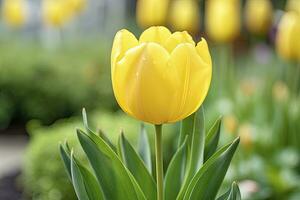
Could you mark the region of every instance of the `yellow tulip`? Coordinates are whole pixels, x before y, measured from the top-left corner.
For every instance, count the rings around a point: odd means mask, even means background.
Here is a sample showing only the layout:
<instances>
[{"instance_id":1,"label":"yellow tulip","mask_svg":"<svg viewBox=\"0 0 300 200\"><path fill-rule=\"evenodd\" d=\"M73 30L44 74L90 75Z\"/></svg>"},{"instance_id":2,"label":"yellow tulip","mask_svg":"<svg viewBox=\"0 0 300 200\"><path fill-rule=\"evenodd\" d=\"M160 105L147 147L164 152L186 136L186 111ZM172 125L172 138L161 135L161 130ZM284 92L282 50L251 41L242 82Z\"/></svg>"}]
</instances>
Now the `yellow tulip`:
<instances>
[{"instance_id":1,"label":"yellow tulip","mask_svg":"<svg viewBox=\"0 0 300 200\"><path fill-rule=\"evenodd\" d=\"M163 25L166 23L166 19L168 10L169 0L138 0L137 3L136 7L137 23L138 23L140 27L145 28L156 25Z\"/></svg>"},{"instance_id":2,"label":"yellow tulip","mask_svg":"<svg viewBox=\"0 0 300 200\"><path fill-rule=\"evenodd\" d=\"M272 25L272 11L273 13L272 2L269 0L248 0L245 7L245 14L246 26L249 31L250 32L254 34L262 35L266 34L269 30L271 25Z\"/></svg>"},{"instance_id":3,"label":"yellow tulip","mask_svg":"<svg viewBox=\"0 0 300 200\"><path fill-rule=\"evenodd\" d=\"M69 1L70 7L74 10L72 11L79 12L85 7L86 1L87 0L67 0L65 1Z\"/></svg>"},{"instance_id":4,"label":"yellow tulip","mask_svg":"<svg viewBox=\"0 0 300 200\"><path fill-rule=\"evenodd\" d=\"M10 26L18 27L24 24L26 19L27 11L26 2L23 0L5 0L3 6L3 18L7 24L12 25Z\"/></svg>"},{"instance_id":5,"label":"yellow tulip","mask_svg":"<svg viewBox=\"0 0 300 200\"><path fill-rule=\"evenodd\" d=\"M208 0L206 6L206 22L205 24L207 33L210 38L216 42L224 43L225 42L231 42L235 37L239 35L240 29L240 4L239 0Z\"/></svg>"},{"instance_id":6,"label":"yellow tulip","mask_svg":"<svg viewBox=\"0 0 300 200\"><path fill-rule=\"evenodd\" d=\"M299 56L300 42L300 19L299 15L295 12L291 11L284 14L280 21L278 26L278 30L276 38L276 48L279 55L283 58L287 60L295 60L299 59L300 55Z\"/></svg>"},{"instance_id":7,"label":"yellow tulip","mask_svg":"<svg viewBox=\"0 0 300 200\"><path fill-rule=\"evenodd\" d=\"M253 142L254 128L251 124L246 123L244 124L243 124L239 127L238 134L239 135L241 139L241 143L242 145L245 149L249 149L253 146Z\"/></svg>"},{"instance_id":8,"label":"yellow tulip","mask_svg":"<svg viewBox=\"0 0 300 200\"><path fill-rule=\"evenodd\" d=\"M117 101L122 109L131 116L137 119L154 124L159 124L175 122L185 118L195 112L203 102L207 94L210 85L212 74L212 63L208 47L204 38L196 45L191 36L185 31L172 33L165 27L157 26L159 27L151 27L143 32L138 40L133 34L126 30L122 30L117 33L114 40L111 57L111 70L113 90Z\"/></svg>"},{"instance_id":9,"label":"yellow tulip","mask_svg":"<svg viewBox=\"0 0 300 200\"><path fill-rule=\"evenodd\" d=\"M44 0L43 3L42 10L43 8L43 14L44 22L49 25L54 26L61 26L67 22L70 18L71 14L72 16L71 10L69 6L67 1L63 0Z\"/></svg>"},{"instance_id":10,"label":"yellow tulip","mask_svg":"<svg viewBox=\"0 0 300 200\"><path fill-rule=\"evenodd\" d=\"M289 11L293 11L298 12L299 15L300 13L300 1L298 0L288 0L286 6L286 10Z\"/></svg>"},{"instance_id":11,"label":"yellow tulip","mask_svg":"<svg viewBox=\"0 0 300 200\"><path fill-rule=\"evenodd\" d=\"M275 82L272 89L272 93L273 99L277 102L287 102L288 98L289 100L290 91L289 93L289 88L285 83L281 81L276 81L278 82Z\"/></svg>"},{"instance_id":12,"label":"yellow tulip","mask_svg":"<svg viewBox=\"0 0 300 200\"><path fill-rule=\"evenodd\" d=\"M200 13L199 9L198 4L195 0L175 0L171 5L169 17L169 21L174 30L178 31L182 31L185 30L189 32L195 34L200 31L199 30L200 26Z\"/></svg>"},{"instance_id":13,"label":"yellow tulip","mask_svg":"<svg viewBox=\"0 0 300 200\"><path fill-rule=\"evenodd\" d=\"M238 125L238 121L236 117L232 114L229 115L224 117L224 126L227 133L231 134L235 134L236 132L236 130Z\"/></svg>"}]
</instances>

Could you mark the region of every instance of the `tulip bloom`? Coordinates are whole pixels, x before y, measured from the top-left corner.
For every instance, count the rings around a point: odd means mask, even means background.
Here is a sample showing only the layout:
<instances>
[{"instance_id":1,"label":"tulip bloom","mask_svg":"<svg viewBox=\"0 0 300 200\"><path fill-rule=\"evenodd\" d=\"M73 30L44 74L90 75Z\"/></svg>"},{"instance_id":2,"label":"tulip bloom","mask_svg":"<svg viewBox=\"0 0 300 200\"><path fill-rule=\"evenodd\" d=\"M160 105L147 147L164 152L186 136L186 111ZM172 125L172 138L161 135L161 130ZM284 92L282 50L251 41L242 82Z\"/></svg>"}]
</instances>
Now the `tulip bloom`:
<instances>
[{"instance_id":1,"label":"tulip bloom","mask_svg":"<svg viewBox=\"0 0 300 200\"><path fill-rule=\"evenodd\" d=\"M295 12L290 11L284 14L280 21L278 26L278 30L276 38L276 48L279 55L283 58L287 60L295 60L299 59L300 55L299 56L300 42L300 19L299 15Z\"/></svg>"},{"instance_id":2,"label":"tulip bloom","mask_svg":"<svg viewBox=\"0 0 300 200\"><path fill-rule=\"evenodd\" d=\"M200 11L198 5L198 3L194 0L175 0L171 5L170 12L170 16L169 21L174 30L178 31L182 31L185 30L191 33L195 34L199 32L200 24Z\"/></svg>"},{"instance_id":3,"label":"tulip bloom","mask_svg":"<svg viewBox=\"0 0 300 200\"><path fill-rule=\"evenodd\" d=\"M17 27L22 25L25 23L27 12L26 2L23 0L5 0L3 6L3 18L7 24Z\"/></svg>"},{"instance_id":4,"label":"tulip bloom","mask_svg":"<svg viewBox=\"0 0 300 200\"><path fill-rule=\"evenodd\" d=\"M69 20L71 13L70 14L71 11L67 1L63 0L44 0L42 10L43 8L43 14L44 22L49 25L54 26L58 26L56 27L62 26L65 22Z\"/></svg>"},{"instance_id":5,"label":"tulip bloom","mask_svg":"<svg viewBox=\"0 0 300 200\"><path fill-rule=\"evenodd\" d=\"M298 0L288 0L286 4L286 10L289 11L293 11L298 12L299 15L300 13L300 1Z\"/></svg>"},{"instance_id":6,"label":"tulip bloom","mask_svg":"<svg viewBox=\"0 0 300 200\"><path fill-rule=\"evenodd\" d=\"M216 42L222 43L231 42L235 37L239 35L240 29L240 5L239 0L208 0L206 6L206 16L205 20L206 30L209 37Z\"/></svg>"},{"instance_id":7,"label":"tulip bloom","mask_svg":"<svg viewBox=\"0 0 300 200\"><path fill-rule=\"evenodd\" d=\"M70 7L76 12L78 12L82 10L85 6L86 0L67 0L65 1L69 1Z\"/></svg>"},{"instance_id":8,"label":"tulip bloom","mask_svg":"<svg viewBox=\"0 0 300 200\"><path fill-rule=\"evenodd\" d=\"M183 119L190 115L198 109L203 102L207 94L210 85L212 74L212 63L208 47L204 38L196 45L190 35L186 32L176 32L172 34L166 27L151 27L143 32L138 41L133 34L126 30L122 30L117 33L114 40L111 57L111 71L113 88L116 99L123 110L130 115L140 120L154 124L159 125L159 124L175 122Z\"/></svg>"},{"instance_id":9,"label":"tulip bloom","mask_svg":"<svg viewBox=\"0 0 300 200\"><path fill-rule=\"evenodd\" d=\"M269 0L248 0L245 7L245 14L246 26L249 31L254 34L259 34L263 35L267 33L272 23L272 10L273 10L271 1Z\"/></svg>"},{"instance_id":10,"label":"tulip bloom","mask_svg":"<svg viewBox=\"0 0 300 200\"><path fill-rule=\"evenodd\" d=\"M140 27L145 28L156 25L164 25L166 22L167 14L168 10L169 0L138 0L137 3L136 8L137 22Z\"/></svg>"}]
</instances>

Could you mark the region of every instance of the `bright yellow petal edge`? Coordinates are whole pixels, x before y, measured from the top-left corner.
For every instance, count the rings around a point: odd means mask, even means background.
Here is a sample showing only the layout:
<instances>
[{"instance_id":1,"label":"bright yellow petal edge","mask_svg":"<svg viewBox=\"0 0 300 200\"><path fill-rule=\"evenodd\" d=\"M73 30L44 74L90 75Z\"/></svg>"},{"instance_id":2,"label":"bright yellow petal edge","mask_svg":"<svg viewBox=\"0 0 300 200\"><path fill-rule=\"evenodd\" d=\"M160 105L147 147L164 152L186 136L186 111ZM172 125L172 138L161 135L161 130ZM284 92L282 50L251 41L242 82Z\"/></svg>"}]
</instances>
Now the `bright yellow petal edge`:
<instances>
[{"instance_id":1,"label":"bright yellow petal edge","mask_svg":"<svg viewBox=\"0 0 300 200\"><path fill-rule=\"evenodd\" d=\"M186 31L171 33L167 28L159 26L155 26L149 28L142 33L139 40L131 33L126 30L119 31L116 35L113 44L111 56L111 75L114 94L119 105L128 114L137 119L154 124L159 124L175 122L185 118L197 110L203 102L208 92L212 76L212 64L208 46L204 37L196 46L192 38Z\"/></svg>"}]
</instances>

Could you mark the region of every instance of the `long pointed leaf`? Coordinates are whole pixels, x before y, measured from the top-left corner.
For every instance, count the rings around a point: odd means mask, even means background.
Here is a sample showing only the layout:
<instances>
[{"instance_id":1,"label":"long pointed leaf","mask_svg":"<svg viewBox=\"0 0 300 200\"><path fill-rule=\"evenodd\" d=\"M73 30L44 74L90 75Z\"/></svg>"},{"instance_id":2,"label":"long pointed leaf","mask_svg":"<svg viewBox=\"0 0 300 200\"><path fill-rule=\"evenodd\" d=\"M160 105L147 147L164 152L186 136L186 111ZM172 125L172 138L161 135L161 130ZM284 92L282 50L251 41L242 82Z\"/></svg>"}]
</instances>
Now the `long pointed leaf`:
<instances>
[{"instance_id":1,"label":"long pointed leaf","mask_svg":"<svg viewBox=\"0 0 300 200\"><path fill-rule=\"evenodd\" d=\"M212 126L208 132L208 133L205 140L205 148L204 161L207 161L209 157L210 157L214 154L217 149L219 141L220 136L221 122L222 117L219 117Z\"/></svg>"},{"instance_id":2,"label":"long pointed leaf","mask_svg":"<svg viewBox=\"0 0 300 200\"><path fill-rule=\"evenodd\" d=\"M203 166L197 173L193 178L186 192L185 193L184 200L204 200L215 199L215 198L220 187L226 174L228 168L239 143L239 137L232 143L222 148L213 155Z\"/></svg>"},{"instance_id":3,"label":"long pointed leaf","mask_svg":"<svg viewBox=\"0 0 300 200\"><path fill-rule=\"evenodd\" d=\"M60 148L60 154L66 170L69 178L72 183L71 170L71 162L69 149L67 148L65 144L60 144L59 150Z\"/></svg>"},{"instance_id":4,"label":"long pointed leaf","mask_svg":"<svg viewBox=\"0 0 300 200\"><path fill-rule=\"evenodd\" d=\"M86 110L84 107L82 110L82 115L83 123L85 128L88 133L92 133L91 129L89 128L87 115Z\"/></svg>"},{"instance_id":5,"label":"long pointed leaf","mask_svg":"<svg viewBox=\"0 0 300 200\"><path fill-rule=\"evenodd\" d=\"M191 154L189 160L190 163L189 174L192 177L199 169L202 165L204 160L204 154L205 134L205 126L204 111L203 107L199 107L201 108L195 113L194 118L193 131L192 135Z\"/></svg>"},{"instance_id":6,"label":"long pointed leaf","mask_svg":"<svg viewBox=\"0 0 300 200\"><path fill-rule=\"evenodd\" d=\"M241 200L241 196L240 191L238 185L234 182L233 181L231 188L224 194L218 198L216 199L219 200Z\"/></svg>"},{"instance_id":7,"label":"long pointed leaf","mask_svg":"<svg viewBox=\"0 0 300 200\"><path fill-rule=\"evenodd\" d=\"M140 158L134 149L131 145L126 139L123 133L120 136L118 144L119 144L119 153L122 159L126 166L132 174L141 188L144 193L146 198L148 199L155 200L157 196L156 193L156 184L153 178Z\"/></svg>"},{"instance_id":8,"label":"long pointed leaf","mask_svg":"<svg viewBox=\"0 0 300 200\"><path fill-rule=\"evenodd\" d=\"M102 187L104 192L107 199L123 199L125 200L140 199L144 200L146 198L130 172L128 171L119 158L115 153L104 140L95 134L87 134L78 129L77 134L82 147L86 154L95 172L96 176Z\"/></svg>"},{"instance_id":9,"label":"long pointed leaf","mask_svg":"<svg viewBox=\"0 0 300 200\"><path fill-rule=\"evenodd\" d=\"M114 152L117 152L117 148L116 147L110 140L106 135L101 129L98 130L98 134L111 148L112 150L113 148Z\"/></svg>"},{"instance_id":10,"label":"long pointed leaf","mask_svg":"<svg viewBox=\"0 0 300 200\"><path fill-rule=\"evenodd\" d=\"M72 153L71 156L71 168L72 180L73 184L77 197L81 200L104 200L105 198L100 186L94 176L82 165L77 161L75 159Z\"/></svg>"},{"instance_id":11,"label":"long pointed leaf","mask_svg":"<svg viewBox=\"0 0 300 200\"><path fill-rule=\"evenodd\" d=\"M177 150L172 159L169 165L166 173L165 182L165 199L167 200L171 200L176 199L177 196L180 190L182 184L184 173L182 170L183 169L182 165L185 165L186 153L187 135L186 138L182 144Z\"/></svg>"},{"instance_id":12,"label":"long pointed leaf","mask_svg":"<svg viewBox=\"0 0 300 200\"><path fill-rule=\"evenodd\" d=\"M185 168L186 172L183 184L181 190L184 191L187 189L189 183L193 177L203 164L204 158L205 133L205 125L204 112L203 107L200 107L199 110L192 115L187 118L188 119L183 120L183 126L185 131L189 131L184 135L188 135L188 148L190 151L189 150L187 154L187 158L186 167ZM190 130L188 130L188 125L191 125ZM191 118L192 120L192 125L191 122ZM184 194L179 194L182 195Z\"/></svg>"},{"instance_id":13,"label":"long pointed leaf","mask_svg":"<svg viewBox=\"0 0 300 200\"><path fill-rule=\"evenodd\" d=\"M237 184L234 182L233 181L232 187L229 198L226 200L241 200L241 194L239 189L238 184Z\"/></svg>"},{"instance_id":14,"label":"long pointed leaf","mask_svg":"<svg viewBox=\"0 0 300 200\"><path fill-rule=\"evenodd\" d=\"M139 139L138 146L138 150L139 154L144 162L147 168L151 175L152 171L151 153L150 143L149 140L144 124L142 124L141 127Z\"/></svg>"},{"instance_id":15,"label":"long pointed leaf","mask_svg":"<svg viewBox=\"0 0 300 200\"><path fill-rule=\"evenodd\" d=\"M74 160L73 154L71 152L71 171L73 187L74 187L76 194L79 200L91 200L87 193L84 183L84 181L79 169L79 168Z\"/></svg>"}]
</instances>

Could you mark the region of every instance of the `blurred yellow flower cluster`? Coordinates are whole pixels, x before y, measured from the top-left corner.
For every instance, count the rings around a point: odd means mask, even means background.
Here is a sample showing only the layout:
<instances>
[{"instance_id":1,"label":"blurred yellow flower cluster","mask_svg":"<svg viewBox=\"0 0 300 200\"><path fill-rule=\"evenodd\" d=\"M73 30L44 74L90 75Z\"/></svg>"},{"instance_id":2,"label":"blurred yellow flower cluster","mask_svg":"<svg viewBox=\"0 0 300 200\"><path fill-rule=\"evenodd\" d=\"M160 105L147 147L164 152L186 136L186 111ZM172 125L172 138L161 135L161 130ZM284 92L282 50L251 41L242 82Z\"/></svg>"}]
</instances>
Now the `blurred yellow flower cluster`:
<instances>
[{"instance_id":1,"label":"blurred yellow flower cluster","mask_svg":"<svg viewBox=\"0 0 300 200\"><path fill-rule=\"evenodd\" d=\"M237 36L239 35L240 31L241 22L240 11L240 0L208 0L206 4L206 18L205 16L206 24L206 31L208 35L213 41L221 43L230 42Z\"/></svg>"},{"instance_id":2,"label":"blurred yellow flower cluster","mask_svg":"<svg viewBox=\"0 0 300 200\"><path fill-rule=\"evenodd\" d=\"M139 39L127 30L122 30L117 33L115 37L112 49L111 64L112 83L115 96L121 108L130 115L140 120L154 124L159 124L175 122L185 118L197 110L203 102L208 92L212 75L212 63L207 43L203 38L200 42L196 45L191 36L185 31L172 33L165 27L158 26L149 28L142 33Z\"/></svg>"},{"instance_id":3,"label":"blurred yellow flower cluster","mask_svg":"<svg viewBox=\"0 0 300 200\"><path fill-rule=\"evenodd\" d=\"M169 0L138 0L137 3L137 21L139 25L143 28L147 28L151 26L158 25L163 25L166 23L167 11L168 13Z\"/></svg>"},{"instance_id":4,"label":"blurred yellow flower cluster","mask_svg":"<svg viewBox=\"0 0 300 200\"><path fill-rule=\"evenodd\" d=\"M276 48L279 55L283 58L287 60L299 60L300 56L300 50L299 52L300 46L300 17L298 12L292 11L287 11L282 17L280 21L278 26L278 30L276 40Z\"/></svg>"},{"instance_id":5,"label":"blurred yellow flower cluster","mask_svg":"<svg viewBox=\"0 0 300 200\"><path fill-rule=\"evenodd\" d=\"M85 7L86 0L42 0L42 15L44 23L48 25L55 26L61 26L81 11ZM2 9L3 17L6 23L12 26L17 27L22 26L25 22L28 16L28 0L4 0Z\"/></svg>"},{"instance_id":6,"label":"blurred yellow flower cluster","mask_svg":"<svg viewBox=\"0 0 300 200\"><path fill-rule=\"evenodd\" d=\"M198 2L194 0L174 0L170 8L169 21L170 24L174 30L178 31L182 31L186 30L190 33L195 34L199 31L200 27L200 13L198 5Z\"/></svg>"},{"instance_id":7,"label":"blurred yellow flower cluster","mask_svg":"<svg viewBox=\"0 0 300 200\"><path fill-rule=\"evenodd\" d=\"M164 25L168 24L176 31L181 31L185 30L190 33L195 34L199 31L200 27L200 13L198 4L198 0L175 0L171 1L167 0L138 0L137 5L137 21L140 27L145 28L152 26Z\"/></svg>"},{"instance_id":8,"label":"blurred yellow flower cluster","mask_svg":"<svg viewBox=\"0 0 300 200\"><path fill-rule=\"evenodd\" d=\"M24 24L26 20L28 12L26 2L25 0L4 0L3 5L2 11L3 15L3 19L4 19L6 23L14 27L18 27Z\"/></svg>"},{"instance_id":9,"label":"blurred yellow flower cluster","mask_svg":"<svg viewBox=\"0 0 300 200\"><path fill-rule=\"evenodd\" d=\"M47 25L56 26L61 26L73 17L79 12L82 10L85 5L85 0L43 0L42 9L43 17L44 21Z\"/></svg>"},{"instance_id":10,"label":"blurred yellow flower cluster","mask_svg":"<svg viewBox=\"0 0 300 200\"><path fill-rule=\"evenodd\" d=\"M245 11L245 23L248 30L250 32L257 35L263 35L267 33L269 31L272 24L272 20L273 16L272 15L273 11L272 4L271 0L249 0L246 2Z\"/></svg>"}]
</instances>

